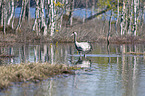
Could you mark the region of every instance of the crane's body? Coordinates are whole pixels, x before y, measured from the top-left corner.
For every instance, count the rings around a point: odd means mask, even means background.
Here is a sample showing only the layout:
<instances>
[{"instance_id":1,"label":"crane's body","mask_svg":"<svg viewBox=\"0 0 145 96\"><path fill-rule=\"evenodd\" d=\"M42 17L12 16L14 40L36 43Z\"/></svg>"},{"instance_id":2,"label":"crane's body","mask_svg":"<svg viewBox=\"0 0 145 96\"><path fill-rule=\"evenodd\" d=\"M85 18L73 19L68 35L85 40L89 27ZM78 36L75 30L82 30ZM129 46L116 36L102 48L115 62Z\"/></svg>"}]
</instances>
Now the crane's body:
<instances>
[{"instance_id":1,"label":"crane's body","mask_svg":"<svg viewBox=\"0 0 145 96\"><path fill-rule=\"evenodd\" d=\"M80 53L84 53L85 56L85 53L89 52L90 50L91 52L92 47L90 43L86 42L78 42L76 39L76 37L77 33L75 32L74 31L72 35L74 35L74 40L75 46L79 53L80 55Z\"/></svg>"},{"instance_id":2,"label":"crane's body","mask_svg":"<svg viewBox=\"0 0 145 96\"><path fill-rule=\"evenodd\" d=\"M77 42L76 40L75 45L75 46L78 51L82 51L84 52L87 51L85 52L90 51L91 47L91 45L87 42Z\"/></svg>"}]
</instances>

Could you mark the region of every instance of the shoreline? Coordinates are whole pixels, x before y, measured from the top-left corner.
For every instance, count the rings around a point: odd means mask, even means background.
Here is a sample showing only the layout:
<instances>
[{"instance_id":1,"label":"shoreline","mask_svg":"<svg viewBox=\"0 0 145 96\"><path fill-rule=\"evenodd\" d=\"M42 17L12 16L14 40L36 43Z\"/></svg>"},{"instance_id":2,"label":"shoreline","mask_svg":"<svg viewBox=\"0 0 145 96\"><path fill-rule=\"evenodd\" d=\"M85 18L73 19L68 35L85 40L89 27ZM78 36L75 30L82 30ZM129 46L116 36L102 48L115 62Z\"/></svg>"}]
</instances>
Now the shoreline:
<instances>
[{"instance_id":1,"label":"shoreline","mask_svg":"<svg viewBox=\"0 0 145 96\"><path fill-rule=\"evenodd\" d=\"M74 67L70 67L63 64L59 65L60 64L52 64L54 65L47 63L30 63L26 64L22 63L24 64L15 64L5 65L1 65L0 68L1 72L0 70L0 91L8 88L8 87L13 85L12 82L24 82L28 81L37 82L47 79L54 76L66 74L74 75L75 74L74 70L78 70L82 68Z\"/></svg>"},{"instance_id":2,"label":"shoreline","mask_svg":"<svg viewBox=\"0 0 145 96\"><path fill-rule=\"evenodd\" d=\"M73 43L73 39L71 38L66 38L62 37L60 38L52 37L54 38L49 38L49 36L47 37L42 38L43 36L41 38L38 37L36 38L39 38L38 40L35 38L33 38L29 40L23 40L28 37L22 38L18 38L16 35L15 38L11 38L11 37L6 36L4 37L8 37L4 39L0 39L0 45L1 47L6 46L11 46L18 43L23 44L23 43L30 44L34 44L49 43ZM143 35L143 37L139 36L111 36L113 37L109 37L109 44L141 44L145 43L145 39ZM90 43L107 43L107 37L101 36L96 39L94 40L89 40ZM77 40L80 41L87 41L85 40ZM10 35L9 33L8 35Z\"/></svg>"}]
</instances>

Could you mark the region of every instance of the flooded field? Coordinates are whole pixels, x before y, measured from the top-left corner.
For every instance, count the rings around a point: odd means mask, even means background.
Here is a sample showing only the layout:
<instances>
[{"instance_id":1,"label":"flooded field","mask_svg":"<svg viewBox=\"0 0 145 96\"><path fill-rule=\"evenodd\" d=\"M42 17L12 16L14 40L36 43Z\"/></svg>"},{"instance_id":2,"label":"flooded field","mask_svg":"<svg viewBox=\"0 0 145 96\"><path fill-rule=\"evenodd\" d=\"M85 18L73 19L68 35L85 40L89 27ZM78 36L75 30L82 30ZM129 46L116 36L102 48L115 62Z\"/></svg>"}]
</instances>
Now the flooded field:
<instances>
[{"instance_id":1,"label":"flooded field","mask_svg":"<svg viewBox=\"0 0 145 96\"><path fill-rule=\"evenodd\" d=\"M130 52L143 53L144 51L145 45L141 44L133 45L112 45L108 46L105 44L99 44L93 43L93 49L90 53L86 54L86 58L80 56L75 48L74 44L68 43L70 44L64 43L65 44L58 43L54 44L50 43L51 44L45 44L37 45L33 44L29 45L30 44L18 44L12 47L11 46L5 47L1 47L0 53L16 56L12 58L0 58L0 64L18 64L22 62L48 62L52 64L65 64L71 66L77 66L85 68L80 70L75 71L76 75L66 75L49 78L48 79L38 83L26 82L28 83L18 83L11 87L7 90L0 92L0 96L144 96L145 92L145 83L144 85L145 77L145 56L142 54L126 54Z\"/></svg>"}]
</instances>

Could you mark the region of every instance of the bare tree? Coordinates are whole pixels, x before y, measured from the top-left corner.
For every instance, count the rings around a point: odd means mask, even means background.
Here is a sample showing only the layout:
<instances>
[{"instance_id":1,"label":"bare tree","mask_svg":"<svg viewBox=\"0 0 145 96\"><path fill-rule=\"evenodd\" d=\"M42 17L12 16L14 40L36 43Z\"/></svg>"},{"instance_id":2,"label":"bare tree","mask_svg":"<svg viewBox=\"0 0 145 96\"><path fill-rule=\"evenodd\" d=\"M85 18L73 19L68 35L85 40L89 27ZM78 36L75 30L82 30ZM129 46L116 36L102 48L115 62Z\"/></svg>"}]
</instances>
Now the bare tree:
<instances>
[{"instance_id":1,"label":"bare tree","mask_svg":"<svg viewBox=\"0 0 145 96\"><path fill-rule=\"evenodd\" d=\"M25 14L24 11L25 13L26 0L22 0L21 6L22 5L21 9L21 13L20 14L18 23L16 28L16 32L20 31L21 26L23 18L24 18Z\"/></svg>"},{"instance_id":2,"label":"bare tree","mask_svg":"<svg viewBox=\"0 0 145 96\"><path fill-rule=\"evenodd\" d=\"M14 0L11 0L10 3L10 8L11 6L10 11L7 21L7 25L12 27L13 29L13 22L12 21L14 17L14 12L15 14L14 10L15 12Z\"/></svg>"},{"instance_id":3,"label":"bare tree","mask_svg":"<svg viewBox=\"0 0 145 96\"><path fill-rule=\"evenodd\" d=\"M40 19L41 17L40 24L42 25L40 25L42 32L43 30L43 35L46 36L47 34L47 27L45 19L44 10L44 6L45 0L41 0L40 5L40 12L41 10L40 15Z\"/></svg>"},{"instance_id":4,"label":"bare tree","mask_svg":"<svg viewBox=\"0 0 145 96\"><path fill-rule=\"evenodd\" d=\"M111 12L109 21L109 25L107 37L107 45L109 45L109 38L111 30L111 25L112 19L113 13L112 15L113 11L112 9Z\"/></svg>"},{"instance_id":5,"label":"bare tree","mask_svg":"<svg viewBox=\"0 0 145 96\"><path fill-rule=\"evenodd\" d=\"M55 14L54 10L55 12L54 7L54 5L53 0L51 0L50 3L50 15L49 13L50 21L50 36L54 36L55 28L55 21L54 20Z\"/></svg>"},{"instance_id":6,"label":"bare tree","mask_svg":"<svg viewBox=\"0 0 145 96\"><path fill-rule=\"evenodd\" d=\"M126 9L125 11L126 7L125 4L125 0L123 0L123 5L121 15L120 28L121 26L120 30L121 29L120 31L122 36L123 35L125 34L125 21L126 23L125 15L126 11L125 13Z\"/></svg>"},{"instance_id":7,"label":"bare tree","mask_svg":"<svg viewBox=\"0 0 145 96\"><path fill-rule=\"evenodd\" d=\"M33 30L36 31L37 35L43 35L41 34L42 32L45 37L47 34L47 26L44 13L44 0L36 0L36 8L35 15L35 19L33 27Z\"/></svg>"},{"instance_id":8,"label":"bare tree","mask_svg":"<svg viewBox=\"0 0 145 96\"><path fill-rule=\"evenodd\" d=\"M68 25L71 25L72 26L73 21L73 17L74 5L74 0L70 0L69 2L70 6L69 11L70 9L69 14Z\"/></svg>"},{"instance_id":9,"label":"bare tree","mask_svg":"<svg viewBox=\"0 0 145 96\"><path fill-rule=\"evenodd\" d=\"M133 18L133 35L136 36L137 32L136 33L137 29L137 14L138 4L138 0L133 0L133 15L134 13Z\"/></svg>"},{"instance_id":10,"label":"bare tree","mask_svg":"<svg viewBox=\"0 0 145 96\"><path fill-rule=\"evenodd\" d=\"M2 23L3 29L3 33L6 34L5 30L6 26L6 18L7 16L5 6L5 2L6 1L2 0Z\"/></svg>"}]
</instances>

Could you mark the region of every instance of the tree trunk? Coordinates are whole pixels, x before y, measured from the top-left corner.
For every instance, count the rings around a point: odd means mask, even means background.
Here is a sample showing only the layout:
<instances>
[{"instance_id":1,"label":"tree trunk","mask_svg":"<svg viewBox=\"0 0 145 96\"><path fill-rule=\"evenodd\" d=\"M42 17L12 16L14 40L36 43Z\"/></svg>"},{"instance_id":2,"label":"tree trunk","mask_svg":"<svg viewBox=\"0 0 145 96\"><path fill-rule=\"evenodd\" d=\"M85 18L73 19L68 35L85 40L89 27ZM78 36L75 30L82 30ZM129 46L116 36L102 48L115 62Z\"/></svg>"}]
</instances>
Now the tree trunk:
<instances>
[{"instance_id":1,"label":"tree trunk","mask_svg":"<svg viewBox=\"0 0 145 96\"><path fill-rule=\"evenodd\" d=\"M133 15L134 13L133 18L133 35L136 36L136 35L137 31L136 33L137 29L137 8L138 0L133 0Z\"/></svg>"},{"instance_id":2,"label":"tree trunk","mask_svg":"<svg viewBox=\"0 0 145 96\"><path fill-rule=\"evenodd\" d=\"M109 38L111 30L111 24L112 18L113 14L112 16L113 10L111 10L111 13L109 21L109 25L107 37L107 45L109 45Z\"/></svg>"},{"instance_id":3,"label":"tree trunk","mask_svg":"<svg viewBox=\"0 0 145 96\"><path fill-rule=\"evenodd\" d=\"M107 21L106 18L107 16L105 12L104 15L104 19L102 29L101 33L102 31L103 33L104 35L105 33L106 21Z\"/></svg>"},{"instance_id":4,"label":"tree trunk","mask_svg":"<svg viewBox=\"0 0 145 96\"><path fill-rule=\"evenodd\" d=\"M25 17L29 24L30 18L30 0L27 0L26 6Z\"/></svg>"},{"instance_id":5,"label":"tree trunk","mask_svg":"<svg viewBox=\"0 0 145 96\"><path fill-rule=\"evenodd\" d=\"M126 23L125 16L125 1L123 0L123 5L121 17L121 22L120 23L121 31L120 29L121 35L123 35L125 34L125 21Z\"/></svg>"},{"instance_id":6,"label":"tree trunk","mask_svg":"<svg viewBox=\"0 0 145 96\"><path fill-rule=\"evenodd\" d=\"M54 36L55 29L55 25L54 16L55 16L54 9L54 5L53 0L51 0L50 5L50 11L51 9L50 14L50 36Z\"/></svg>"},{"instance_id":7,"label":"tree trunk","mask_svg":"<svg viewBox=\"0 0 145 96\"><path fill-rule=\"evenodd\" d=\"M95 0L93 0L92 3L91 12L91 16L94 15L95 5Z\"/></svg>"},{"instance_id":8,"label":"tree trunk","mask_svg":"<svg viewBox=\"0 0 145 96\"><path fill-rule=\"evenodd\" d=\"M0 24L2 27L3 23L3 3L4 2L0 1Z\"/></svg>"},{"instance_id":9,"label":"tree trunk","mask_svg":"<svg viewBox=\"0 0 145 96\"><path fill-rule=\"evenodd\" d=\"M128 9L128 13L126 14L128 14L127 19L127 34L131 35L132 31L131 33L132 30L132 26L131 28L132 24L132 14L133 16L131 9L132 9L131 5L132 7L131 2L130 0L129 2L128 7L127 11Z\"/></svg>"},{"instance_id":10,"label":"tree trunk","mask_svg":"<svg viewBox=\"0 0 145 96\"><path fill-rule=\"evenodd\" d=\"M39 0L34 1L36 2L35 17L35 20L33 26L33 28L32 28L34 32L35 30L38 36L40 32L40 29L38 25L40 24L38 24L39 22L40 17L39 14L39 8L40 10L39 5Z\"/></svg>"},{"instance_id":11,"label":"tree trunk","mask_svg":"<svg viewBox=\"0 0 145 96\"><path fill-rule=\"evenodd\" d=\"M70 1L70 10L69 14L68 25L72 26L73 21L73 17L74 5L74 0L70 0L69 3Z\"/></svg>"},{"instance_id":12,"label":"tree trunk","mask_svg":"<svg viewBox=\"0 0 145 96\"><path fill-rule=\"evenodd\" d=\"M118 35L117 27L119 19L120 12L119 7L120 7L119 4L119 0L117 0L117 19L115 23L115 25L116 35Z\"/></svg>"},{"instance_id":13,"label":"tree trunk","mask_svg":"<svg viewBox=\"0 0 145 96\"><path fill-rule=\"evenodd\" d=\"M62 14L60 19L60 23L59 28L61 29L62 28L63 20L63 14ZM62 3L65 4L64 7L63 11L64 10L66 9L66 0L62 0Z\"/></svg>"},{"instance_id":14,"label":"tree trunk","mask_svg":"<svg viewBox=\"0 0 145 96\"><path fill-rule=\"evenodd\" d=\"M14 12L15 14L14 10L15 12L14 0L9 1L11 2L11 8L10 6L11 11L10 9L10 14L7 21L7 25L12 27L13 29L13 25L12 21L14 17ZM10 24L11 24L11 25L10 26Z\"/></svg>"},{"instance_id":15,"label":"tree trunk","mask_svg":"<svg viewBox=\"0 0 145 96\"><path fill-rule=\"evenodd\" d=\"M50 23L49 12L50 6L49 8L50 4L50 1L48 0L46 0L45 7L45 15L46 13L45 17L46 15L45 20L46 24L49 25Z\"/></svg>"},{"instance_id":16,"label":"tree trunk","mask_svg":"<svg viewBox=\"0 0 145 96\"><path fill-rule=\"evenodd\" d=\"M25 6L25 2L26 1L22 0L22 4L21 11L19 18L18 24L16 28L16 32L20 31L22 21L24 17L23 18L24 14L24 10L25 12L24 8Z\"/></svg>"},{"instance_id":17,"label":"tree trunk","mask_svg":"<svg viewBox=\"0 0 145 96\"><path fill-rule=\"evenodd\" d=\"M5 30L6 26L5 28L6 24L6 19L5 19L7 16L5 7L5 3L4 0L2 0L2 19L3 19L2 23L3 29L3 33L6 34Z\"/></svg>"},{"instance_id":18,"label":"tree trunk","mask_svg":"<svg viewBox=\"0 0 145 96\"><path fill-rule=\"evenodd\" d=\"M141 28L143 28L144 22L144 5L141 9L141 23L140 21Z\"/></svg>"},{"instance_id":19,"label":"tree trunk","mask_svg":"<svg viewBox=\"0 0 145 96\"><path fill-rule=\"evenodd\" d=\"M89 17L88 16L88 11L87 13L88 9L88 0L86 0L86 5L85 14L85 18Z\"/></svg>"},{"instance_id":20,"label":"tree trunk","mask_svg":"<svg viewBox=\"0 0 145 96\"><path fill-rule=\"evenodd\" d=\"M41 24L40 22L41 26L39 27L41 27L41 31L43 31L43 35L46 36L47 34L47 26L45 21L44 10L44 0L41 0L40 7L40 15L41 21L40 19Z\"/></svg>"}]
</instances>

